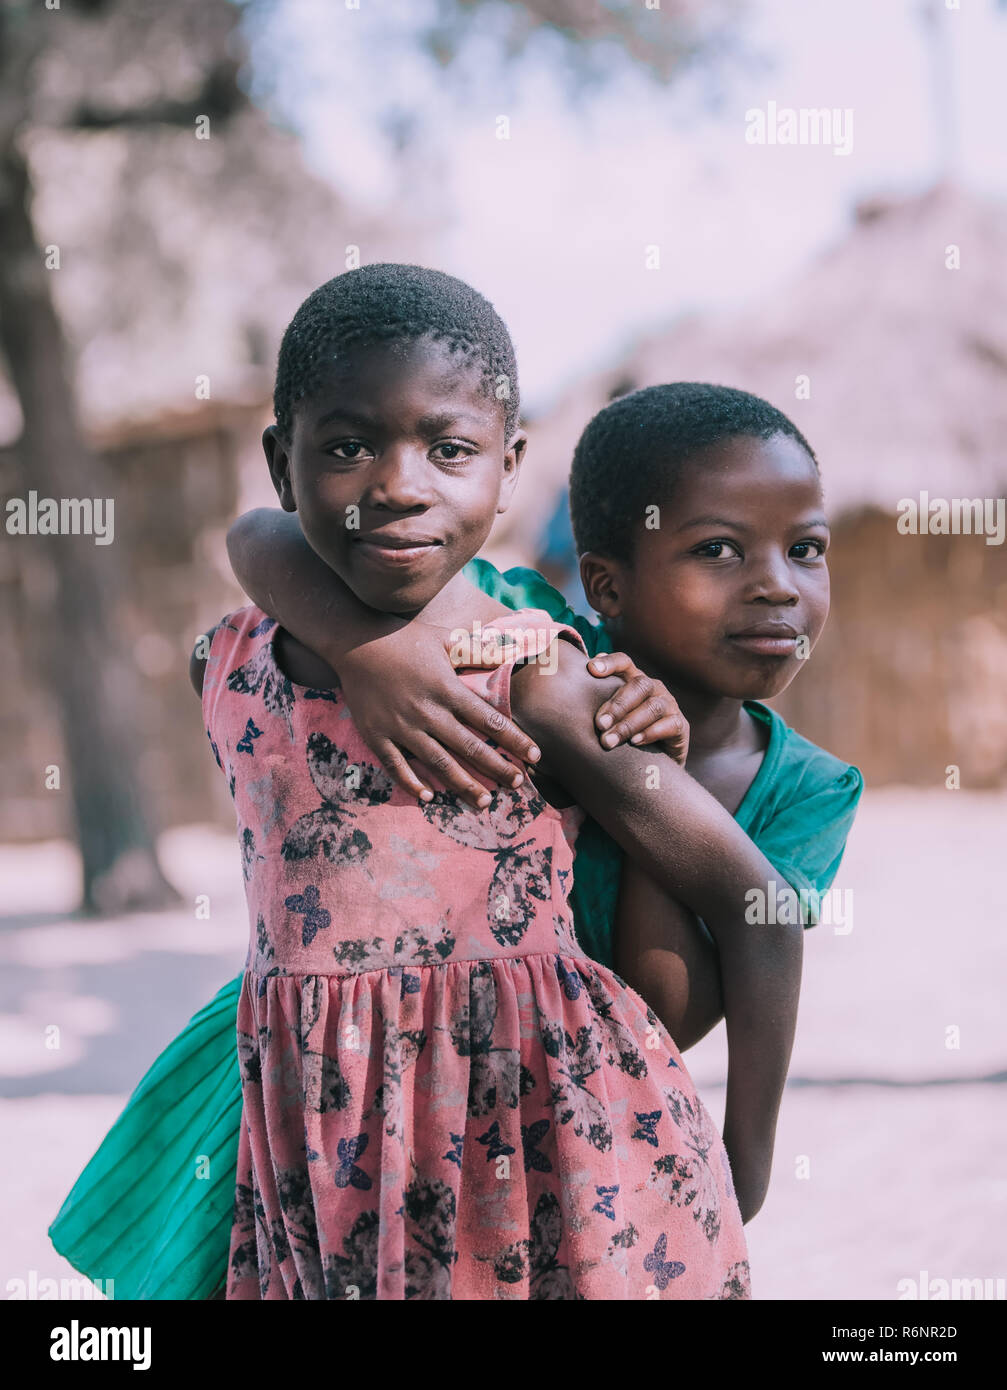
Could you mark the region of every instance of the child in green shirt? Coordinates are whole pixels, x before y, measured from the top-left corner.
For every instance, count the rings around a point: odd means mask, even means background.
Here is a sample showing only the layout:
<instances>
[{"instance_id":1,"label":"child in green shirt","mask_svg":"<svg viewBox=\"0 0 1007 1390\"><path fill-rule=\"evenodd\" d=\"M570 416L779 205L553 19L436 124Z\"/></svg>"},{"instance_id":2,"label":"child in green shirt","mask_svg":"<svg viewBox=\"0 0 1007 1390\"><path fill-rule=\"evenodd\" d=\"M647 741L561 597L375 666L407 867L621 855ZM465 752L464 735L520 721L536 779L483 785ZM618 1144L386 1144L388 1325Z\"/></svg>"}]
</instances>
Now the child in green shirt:
<instances>
[{"instance_id":1,"label":"child in green shirt","mask_svg":"<svg viewBox=\"0 0 1007 1390\"><path fill-rule=\"evenodd\" d=\"M465 569L472 582L513 610L534 606L579 629L592 657L619 647L674 694L690 726L687 770L731 812L792 889L824 894L834 879L863 785L859 773L794 733L761 700L782 692L816 642L828 613L827 534L815 455L791 422L763 400L729 388L683 383L642 390L611 404L591 422L578 444L571 475L571 508L585 594L602 619L596 625L570 611L563 598L531 569L499 572L479 558ZM113 1276L119 1298L207 1298L223 1283L234 1189L234 1161L241 1107L234 1021L240 976L225 986L155 1061L49 1228L55 1245L76 1267L96 1278ZM706 930L625 857L594 821L586 820L578 838L572 904L579 941L592 956L616 969L650 1003L684 1051L724 1015L715 948ZM466 729L451 711L471 713L476 696L459 697L443 635L375 616L374 638L383 646L370 689L364 680L343 692L367 741L395 779L418 795L423 784L402 754L426 766L433 736L445 755L436 772L450 790L483 792L451 755L467 748L470 764L493 776L492 767L472 754L472 731L487 730L474 716ZM339 614L338 581L304 541L295 518L254 512L231 528L231 561L250 598L333 667ZM617 742L628 734L627 714L636 701L633 679L599 710L599 724L608 711ZM529 742L512 726L494 732L494 743L522 757ZM403 680L389 679L389 650L397 640ZM645 744L667 734L666 719L632 741ZM436 725L425 716L434 700L442 707Z\"/></svg>"}]
</instances>

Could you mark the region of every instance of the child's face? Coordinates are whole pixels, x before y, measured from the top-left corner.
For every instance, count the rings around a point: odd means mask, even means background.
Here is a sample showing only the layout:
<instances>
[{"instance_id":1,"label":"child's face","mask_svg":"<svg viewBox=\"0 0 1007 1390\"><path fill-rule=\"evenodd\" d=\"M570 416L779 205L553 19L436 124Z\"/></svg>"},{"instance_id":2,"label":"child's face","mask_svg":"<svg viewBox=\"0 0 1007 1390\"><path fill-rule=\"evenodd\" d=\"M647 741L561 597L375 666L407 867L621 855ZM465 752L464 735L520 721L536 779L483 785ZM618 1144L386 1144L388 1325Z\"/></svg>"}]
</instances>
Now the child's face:
<instances>
[{"instance_id":1,"label":"child's face","mask_svg":"<svg viewBox=\"0 0 1007 1390\"><path fill-rule=\"evenodd\" d=\"M350 349L319 390L296 405L292 440L288 449L272 426L262 439L281 506L297 513L307 541L364 603L381 611L407 613L424 607L482 547L497 513L506 510L524 449L524 435L506 441L504 404L487 391L478 365L459 365L441 344L426 340Z\"/></svg>"},{"instance_id":2,"label":"child's face","mask_svg":"<svg viewBox=\"0 0 1007 1390\"><path fill-rule=\"evenodd\" d=\"M819 637L829 611L829 577L825 553L829 540L818 472L805 450L789 436L777 435L767 440L739 436L711 447L689 463L668 504L661 507L659 529L637 528L631 565L585 556L581 566L586 590L606 619L615 639L675 688L741 699L769 698L786 688Z\"/></svg>"}]
</instances>

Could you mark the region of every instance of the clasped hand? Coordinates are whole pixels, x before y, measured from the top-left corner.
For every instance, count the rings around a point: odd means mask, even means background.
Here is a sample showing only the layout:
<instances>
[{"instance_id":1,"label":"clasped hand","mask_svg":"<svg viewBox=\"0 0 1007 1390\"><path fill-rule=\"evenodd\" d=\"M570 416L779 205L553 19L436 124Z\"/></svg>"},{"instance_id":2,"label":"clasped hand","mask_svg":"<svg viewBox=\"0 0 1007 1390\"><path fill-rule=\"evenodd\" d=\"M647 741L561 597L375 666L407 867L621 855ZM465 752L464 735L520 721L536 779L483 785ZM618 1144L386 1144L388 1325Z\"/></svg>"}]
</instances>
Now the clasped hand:
<instances>
[{"instance_id":1,"label":"clasped hand","mask_svg":"<svg viewBox=\"0 0 1007 1390\"><path fill-rule=\"evenodd\" d=\"M499 786L520 787L525 775L505 754L532 770L541 755L533 741L510 719L469 688L459 677L451 661L451 634L445 629L418 621L361 645L339 661L342 691L362 736L394 781L411 795L429 801L434 794L409 759L479 810L491 802L491 794L471 774L471 768ZM587 661L587 670L596 677L621 676L624 686L598 706L594 721L603 747L613 749L628 741L636 746L654 745L684 766L688 748L689 727L675 699L662 682L644 674L627 654L613 651Z\"/></svg>"}]
</instances>

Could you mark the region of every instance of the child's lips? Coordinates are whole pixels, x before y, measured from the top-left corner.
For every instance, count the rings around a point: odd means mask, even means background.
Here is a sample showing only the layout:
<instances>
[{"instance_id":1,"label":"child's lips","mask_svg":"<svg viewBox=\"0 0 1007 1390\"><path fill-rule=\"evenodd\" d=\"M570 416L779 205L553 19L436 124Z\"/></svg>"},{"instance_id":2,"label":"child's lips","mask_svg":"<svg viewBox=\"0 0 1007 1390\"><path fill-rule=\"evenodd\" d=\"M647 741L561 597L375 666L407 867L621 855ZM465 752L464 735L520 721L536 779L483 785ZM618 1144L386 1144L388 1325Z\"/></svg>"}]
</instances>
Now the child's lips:
<instances>
[{"instance_id":1,"label":"child's lips","mask_svg":"<svg viewBox=\"0 0 1007 1390\"><path fill-rule=\"evenodd\" d=\"M788 657L794 654L800 633L789 624L773 624L768 623L756 625L738 632L730 634L728 640L747 651L757 655L780 657Z\"/></svg>"},{"instance_id":2,"label":"child's lips","mask_svg":"<svg viewBox=\"0 0 1007 1390\"><path fill-rule=\"evenodd\" d=\"M406 566L434 551L442 543L434 538L374 534L354 536L354 543L365 557L384 566L397 567Z\"/></svg>"}]
</instances>

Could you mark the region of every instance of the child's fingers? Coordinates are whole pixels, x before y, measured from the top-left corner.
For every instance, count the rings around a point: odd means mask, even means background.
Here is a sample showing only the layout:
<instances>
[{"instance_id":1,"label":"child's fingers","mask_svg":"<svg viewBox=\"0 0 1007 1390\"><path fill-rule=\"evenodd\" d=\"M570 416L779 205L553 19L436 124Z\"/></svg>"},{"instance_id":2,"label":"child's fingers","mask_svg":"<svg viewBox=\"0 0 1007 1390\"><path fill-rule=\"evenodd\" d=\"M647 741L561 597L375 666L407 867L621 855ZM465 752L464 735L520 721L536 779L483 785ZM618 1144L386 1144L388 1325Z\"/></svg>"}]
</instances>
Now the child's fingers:
<instances>
[{"instance_id":1,"label":"child's fingers","mask_svg":"<svg viewBox=\"0 0 1007 1390\"><path fill-rule=\"evenodd\" d=\"M620 721L627 719L634 711L649 705L653 710L655 698L665 695L664 689L658 682L638 671L621 688L616 690L597 710L595 722L600 729L611 729ZM663 706L653 714L658 719L671 710L670 697Z\"/></svg>"},{"instance_id":2,"label":"child's fingers","mask_svg":"<svg viewBox=\"0 0 1007 1390\"><path fill-rule=\"evenodd\" d=\"M523 780L520 774L513 780L515 770L507 760L486 749L484 739L490 737L503 750L522 763L536 763L541 757L540 751L532 739L509 718L466 686L460 679L456 679L440 713L455 717L456 724L442 722L438 736L448 746L462 753L494 781L515 786ZM453 665L461 664L456 652L455 630L442 628L446 654ZM471 742L472 730L481 737L476 744Z\"/></svg>"},{"instance_id":3,"label":"child's fingers","mask_svg":"<svg viewBox=\"0 0 1007 1390\"><path fill-rule=\"evenodd\" d=\"M514 788L520 786L525 779L521 770L485 741L485 737L471 728L451 710L439 708L429 716L429 735L449 753L463 759L466 764L497 784Z\"/></svg>"},{"instance_id":4,"label":"child's fingers","mask_svg":"<svg viewBox=\"0 0 1007 1390\"><path fill-rule=\"evenodd\" d=\"M633 730L629 740L636 746L644 746L666 741L686 741L688 737L688 724L679 711L664 715L642 728ZM632 716L625 723L636 722Z\"/></svg>"},{"instance_id":5,"label":"child's fingers","mask_svg":"<svg viewBox=\"0 0 1007 1390\"><path fill-rule=\"evenodd\" d=\"M618 674L635 673L638 669L632 659L624 652L612 652L591 658L588 663L587 668L591 674L600 677Z\"/></svg>"},{"instance_id":6,"label":"child's fingers","mask_svg":"<svg viewBox=\"0 0 1007 1390\"><path fill-rule=\"evenodd\" d=\"M507 772L499 777L489 771L490 763L484 764L482 752L478 758L465 753L481 770L501 781L510 781L510 775L514 770L507 761L491 749L487 749L484 738L492 738L496 744L521 762L535 764L541 757L540 751L534 741L509 718L459 681L450 704L450 713L459 723L456 727L471 740L473 731L478 737L473 751L484 750L500 765L506 764Z\"/></svg>"},{"instance_id":7,"label":"child's fingers","mask_svg":"<svg viewBox=\"0 0 1007 1390\"><path fill-rule=\"evenodd\" d=\"M622 674L626 683L600 706L596 714L596 724L602 731L601 742L607 749L629 741L635 745L662 744L666 752L684 765L688 748L689 727L674 698L661 681L654 680L639 670L627 653L615 652L591 660L587 665L591 673L600 676Z\"/></svg>"},{"instance_id":8,"label":"child's fingers","mask_svg":"<svg viewBox=\"0 0 1007 1390\"><path fill-rule=\"evenodd\" d=\"M638 669L631 657L622 652L611 652L591 659L587 665L589 673L600 678L616 675L622 676L624 681L623 687L600 705L596 713L596 724L603 729L608 728L637 705L654 693L659 684Z\"/></svg>"},{"instance_id":9,"label":"child's fingers","mask_svg":"<svg viewBox=\"0 0 1007 1390\"><path fill-rule=\"evenodd\" d=\"M436 739L425 734L418 734L409 741L408 753L418 761L423 768L444 784L445 788L466 800L474 809L481 810L490 804L492 793L476 780Z\"/></svg>"},{"instance_id":10,"label":"child's fingers","mask_svg":"<svg viewBox=\"0 0 1007 1390\"><path fill-rule=\"evenodd\" d=\"M689 725L681 714L667 716L645 730L631 737L630 742L637 747L659 744L665 752L684 767L687 758L689 742Z\"/></svg>"},{"instance_id":11,"label":"child's fingers","mask_svg":"<svg viewBox=\"0 0 1007 1390\"><path fill-rule=\"evenodd\" d=\"M602 745L607 748L615 747L624 742L631 741L638 743L642 742L644 733L667 720L675 720L676 714L660 696L654 696L634 708L622 719L601 735Z\"/></svg>"},{"instance_id":12,"label":"child's fingers","mask_svg":"<svg viewBox=\"0 0 1007 1390\"><path fill-rule=\"evenodd\" d=\"M433 791L418 778L407 762L405 757L395 745L386 739L375 739L370 745L388 775L409 795L428 801L433 798Z\"/></svg>"}]
</instances>

